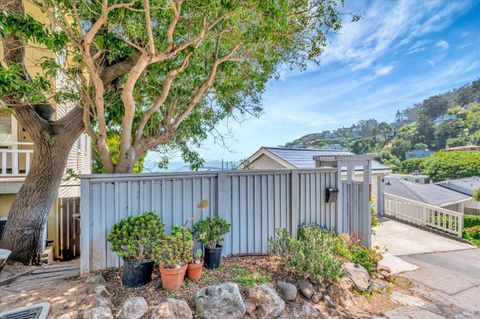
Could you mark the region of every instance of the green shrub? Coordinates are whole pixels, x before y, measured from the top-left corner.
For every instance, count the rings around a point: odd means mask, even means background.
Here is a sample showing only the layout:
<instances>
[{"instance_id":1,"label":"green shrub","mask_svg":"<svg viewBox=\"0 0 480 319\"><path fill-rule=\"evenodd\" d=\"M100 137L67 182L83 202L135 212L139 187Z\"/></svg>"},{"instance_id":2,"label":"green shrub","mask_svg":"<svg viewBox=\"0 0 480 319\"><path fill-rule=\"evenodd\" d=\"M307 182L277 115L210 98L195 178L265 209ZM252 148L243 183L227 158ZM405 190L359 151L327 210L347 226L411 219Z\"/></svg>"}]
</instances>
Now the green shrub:
<instances>
[{"instance_id":1,"label":"green shrub","mask_svg":"<svg viewBox=\"0 0 480 319\"><path fill-rule=\"evenodd\" d=\"M463 234L463 238L464 238L470 241L476 245L480 247L480 226L471 226L473 227L465 228L464 227Z\"/></svg>"},{"instance_id":2,"label":"green shrub","mask_svg":"<svg viewBox=\"0 0 480 319\"><path fill-rule=\"evenodd\" d=\"M153 247L152 258L161 268L175 268L182 267L192 259L192 249L193 241L185 241L180 237L176 237L170 236L166 237L155 246Z\"/></svg>"},{"instance_id":3,"label":"green shrub","mask_svg":"<svg viewBox=\"0 0 480 319\"><path fill-rule=\"evenodd\" d=\"M367 270L370 275L374 274L377 268L378 261L382 258L381 254L374 249L369 249L360 245L355 245L350 248L351 252L351 257L349 260L355 263L362 265Z\"/></svg>"},{"instance_id":4,"label":"green shrub","mask_svg":"<svg viewBox=\"0 0 480 319\"><path fill-rule=\"evenodd\" d=\"M203 244L210 248L214 248L218 245L224 240L223 236L230 231L231 225L226 222L226 220L216 216L213 217L200 220L193 225L192 231L196 239Z\"/></svg>"},{"instance_id":5,"label":"green shrub","mask_svg":"<svg viewBox=\"0 0 480 319\"><path fill-rule=\"evenodd\" d=\"M369 274L373 274L376 270L378 262L382 257L377 248L367 248L361 245L361 240L357 238L355 234L351 236L344 234L337 235L336 233L327 231L317 226L307 225L299 228L297 238L292 238L286 229L278 229L275 238L270 240L270 251L280 256L288 270L303 276L318 280L324 279L331 282L343 276L342 261L350 261L361 265L365 267Z\"/></svg>"},{"instance_id":6,"label":"green shrub","mask_svg":"<svg viewBox=\"0 0 480 319\"><path fill-rule=\"evenodd\" d=\"M302 276L317 280L326 280L332 282L343 276L342 262L333 252L335 245L335 240L331 233L323 231L318 227L307 226L299 229L299 234L298 239L291 237L286 229L278 229L276 233L276 237L270 241L269 247L271 252L279 255L282 259L287 269Z\"/></svg>"},{"instance_id":7,"label":"green shrub","mask_svg":"<svg viewBox=\"0 0 480 319\"><path fill-rule=\"evenodd\" d=\"M146 212L138 216L131 216L125 219L123 219L114 225L107 239L111 244L111 248L121 257L125 259L137 260L141 261L150 259L153 245L154 246L164 238L164 226L159 216L152 212Z\"/></svg>"},{"instance_id":8,"label":"green shrub","mask_svg":"<svg viewBox=\"0 0 480 319\"><path fill-rule=\"evenodd\" d=\"M480 188L475 188L477 189L474 189L472 193L472 197L475 201L480 202Z\"/></svg>"},{"instance_id":9,"label":"green shrub","mask_svg":"<svg viewBox=\"0 0 480 319\"><path fill-rule=\"evenodd\" d=\"M464 228L467 228L475 226L480 226L480 215L464 215Z\"/></svg>"}]
</instances>

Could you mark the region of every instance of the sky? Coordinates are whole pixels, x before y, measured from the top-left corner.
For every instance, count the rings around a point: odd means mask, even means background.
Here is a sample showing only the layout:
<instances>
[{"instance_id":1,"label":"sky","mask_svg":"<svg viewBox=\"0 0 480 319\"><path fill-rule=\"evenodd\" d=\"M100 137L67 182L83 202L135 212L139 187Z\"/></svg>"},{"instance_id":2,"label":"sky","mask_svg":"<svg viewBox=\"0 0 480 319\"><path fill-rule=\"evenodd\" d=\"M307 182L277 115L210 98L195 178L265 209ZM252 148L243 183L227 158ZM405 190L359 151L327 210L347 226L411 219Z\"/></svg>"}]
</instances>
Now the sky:
<instances>
[{"instance_id":1,"label":"sky","mask_svg":"<svg viewBox=\"0 0 480 319\"><path fill-rule=\"evenodd\" d=\"M320 66L312 65L305 72L283 69L279 80L269 82L263 97L263 114L258 118L249 118L239 123L232 120L223 122L217 129L225 135L224 146L210 137L198 151L204 159L234 161L247 158L262 146L279 146L307 134L348 126L362 119L374 118L380 121L392 122L396 111L411 106L427 97L459 87L480 77L480 0L454 0L432 1L428 0L378 1L345 0L345 6L341 11L362 14L361 21L352 22L350 17L345 17L342 30L330 36L328 45L323 55Z\"/></svg>"}]
</instances>

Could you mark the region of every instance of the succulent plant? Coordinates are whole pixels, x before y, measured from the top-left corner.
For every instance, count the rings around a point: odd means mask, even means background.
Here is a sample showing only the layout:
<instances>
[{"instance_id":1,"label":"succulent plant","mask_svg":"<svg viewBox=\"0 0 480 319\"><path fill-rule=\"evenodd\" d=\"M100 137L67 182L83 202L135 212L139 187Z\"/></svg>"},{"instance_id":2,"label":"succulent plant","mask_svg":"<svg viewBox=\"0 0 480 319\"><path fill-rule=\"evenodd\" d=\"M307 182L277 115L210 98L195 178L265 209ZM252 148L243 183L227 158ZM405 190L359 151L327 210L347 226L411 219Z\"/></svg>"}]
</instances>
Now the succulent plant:
<instances>
[{"instance_id":1,"label":"succulent plant","mask_svg":"<svg viewBox=\"0 0 480 319\"><path fill-rule=\"evenodd\" d=\"M229 232L231 225L226 222L226 220L217 216L211 217L201 220L195 223L192 228L192 231L196 239L203 244L210 248L215 248L218 244L224 240L223 235Z\"/></svg>"},{"instance_id":2,"label":"succulent plant","mask_svg":"<svg viewBox=\"0 0 480 319\"><path fill-rule=\"evenodd\" d=\"M191 241L185 241L180 237L168 236L158 243L153 247L152 258L161 268L178 268L183 266L191 260L191 254L193 242Z\"/></svg>"},{"instance_id":3,"label":"succulent plant","mask_svg":"<svg viewBox=\"0 0 480 319\"><path fill-rule=\"evenodd\" d=\"M152 247L162 240L165 235L164 226L159 216L152 212L146 212L137 216L131 216L125 219L123 219L114 225L107 238L111 245L112 250L116 252L121 257L125 259L137 260L141 261L150 259L152 250Z\"/></svg>"}]
</instances>

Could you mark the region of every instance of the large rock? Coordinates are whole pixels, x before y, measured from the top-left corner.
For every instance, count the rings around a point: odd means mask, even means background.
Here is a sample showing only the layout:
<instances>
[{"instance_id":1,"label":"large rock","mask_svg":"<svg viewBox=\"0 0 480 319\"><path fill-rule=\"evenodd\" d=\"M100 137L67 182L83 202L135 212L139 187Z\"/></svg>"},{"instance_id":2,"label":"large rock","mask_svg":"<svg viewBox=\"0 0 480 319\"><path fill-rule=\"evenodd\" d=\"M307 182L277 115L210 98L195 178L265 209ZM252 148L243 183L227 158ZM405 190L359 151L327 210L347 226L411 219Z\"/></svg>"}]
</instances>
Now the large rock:
<instances>
[{"instance_id":1,"label":"large rock","mask_svg":"<svg viewBox=\"0 0 480 319\"><path fill-rule=\"evenodd\" d=\"M90 287L87 291L87 293L97 295L99 296L110 297L111 294L110 293L107 289L105 285L95 285L97 286Z\"/></svg>"},{"instance_id":2,"label":"large rock","mask_svg":"<svg viewBox=\"0 0 480 319\"><path fill-rule=\"evenodd\" d=\"M300 291L305 298L310 299L315 292L315 289L313 285L307 280L303 278L300 278L298 281L298 286Z\"/></svg>"},{"instance_id":3,"label":"large rock","mask_svg":"<svg viewBox=\"0 0 480 319\"><path fill-rule=\"evenodd\" d=\"M261 284L261 285L250 288L247 291L247 298L245 304L247 312L252 318L265 319L275 318L279 317L282 313L285 307L285 302L270 285L266 284Z\"/></svg>"},{"instance_id":4,"label":"large rock","mask_svg":"<svg viewBox=\"0 0 480 319\"><path fill-rule=\"evenodd\" d=\"M221 319L232 318L230 319L242 318L246 312L246 308L241 296L238 285L231 283L224 283L226 284L208 286L202 289L197 292L195 301L196 315L201 318L210 319Z\"/></svg>"},{"instance_id":5,"label":"large rock","mask_svg":"<svg viewBox=\"0 0 480 319\"><path fill-rule=\"evenodd\" d=\"M323 317L320 311L307 301L303 301L305 302L299 307L294 308L292 318L304 319L309 318L323 318Z\"/></svg>"},{"instance_id":6,"label":"large rock","mask_svg":"<svg viewBox=\"0 0 480 319\"><path fill-rule=\"evenodd\" d=\"M83 314L82 319L113 319L113 316L110 308L108 307L96 307L86 310Z\"/></svg>"},{"instance_id":7,"label":"large rock","mask_svg":"<svg viewBox=\"0 0 480 319\"><path fill-rule=\"evenodd\" d=\"M117 316L118 319L138 319L145 315L148 311L149 307L147 301L142 297L130 297L125 301L120 310Z\"/></svg>"},{"instance_id":8,"label":"large rock","mask_svg":"<svg viewBox=\"0 0 480 319\"><path fill-rule=\"evenodd\" d=\"M156 306L152 310L151 319L192 319L193 315L191 310L185 300L175 299L168 298L166 301Z\"/></svg>"},{"instance_id":9,"label":"large rock","mask_svg":"<svg viewBox=\"0 0 480 319\"><path fill-rule=\"evenodd\" d=\"M106 280L103 276L102 274L95 274L86 279L86 282L89 283L94 283L98 285L106 285Z\"/></svg>"},{"instance_id":10,"label":"large rock","mask_svg":"<svg viewBox=\"0 0 480 319\"><path fill-rule=\"evenodd\" d=\"M85 301L85 304L87 304L89 308L102 307L113 307L113 304L110 298L105 296L99 295L88 295Z\"/></svg>"},{"instance_id":11,"label":"large rock","mask_svg":"<svg viewBox=\"0 0 480 319\"><path fill-rule=\"evenodd\" d=\"M373 279L370 283L369 290L371 292L387 293L387 288L385 283L383 280L377 279Z\"/></svg>"},{"instance_id":12,"label":"large rock","mask_svg":"<svg viewBox=\"0 0 480 319\"><path fill-rule=\"evenodd\" d=\"M331 284L328 288L326 292L326 296L329 296L334 305L339 305L347 309L353 305L353 295L350 290L353 286L353 282L348 278L341 278L338 282Z\"/></svg>"},{"instance_id":13,"label":"large rock","mask_svg":"<svg viewBox=\"0 0 480 319\"><path fill-rule=\"evenodd\" d=\"M352 280L355 285L356 288L361 291L365 291L368 289L369 285L370 277L366 269L362 266L358 264L351 263L347 263L344 265L344 269L348 277Z\"/></svg>"},{"instance_id":14,"label":"large rock","mask_svg":"<svg viewBox=\"0 0 480 319\"><path fill-rule=\"evenodd\" d=\"M286 301L293 301L296 299L297 295L297 290L296 286L290 283L284 282L277 282L277 292L278 290L280 296Z\"/></svg>"}]
</instances>

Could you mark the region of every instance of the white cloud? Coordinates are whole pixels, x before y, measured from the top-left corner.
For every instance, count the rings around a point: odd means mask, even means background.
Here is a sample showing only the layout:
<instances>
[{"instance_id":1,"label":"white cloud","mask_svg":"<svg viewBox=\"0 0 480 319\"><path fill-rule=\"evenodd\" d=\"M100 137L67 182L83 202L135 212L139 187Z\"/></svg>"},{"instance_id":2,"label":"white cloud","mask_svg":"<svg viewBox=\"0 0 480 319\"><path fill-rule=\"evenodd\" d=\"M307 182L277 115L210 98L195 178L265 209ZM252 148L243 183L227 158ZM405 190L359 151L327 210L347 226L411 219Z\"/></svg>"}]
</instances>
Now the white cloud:
<instances>
[{"instance_id":1,"label":"white cloud","mask_svg":"<svg viewBox=\"0 0 480 319\"><path fill-rule=\"evenodd\" d=\"M412 42L429 33L439 31L449 26L458 15L468 9L473 1L400 1L396 2L386 1L375 1L368 9L363 19L357 22L346 21L339 34L333 36L325 52L323 59L324 64L339 62L350 65L353 70L364 69L369 67L389 52L392 48L399 48ZM421 43L417 46L413 45L413 51L409 48L410 54L421 49ZM365 7L358 7L359 12Z\"/></svg>"},{"instance_id":2,"label":"white cloud","mask_svg":"<svg viewBox=\"0 0 480 319\"><path fill-rule=\"evenodd\" d=\"M379 68L375 70L375 74L381 76L386 75L392 72L394 68L394 66L393 65L389 65L387 66L386 66Z\"/></svg>"},{"instance_id":3,"label":"white cloud","mask_svg":"<svg viewBox=\"0 0 480 319\"><path fill-rule=\"evenodd\" d=\"M438 41L435 45L437 47L441 49L445 50L449 49L450 46L448 42L444 40L442 40Z\"/></svg>"}]
</instances>

